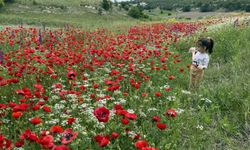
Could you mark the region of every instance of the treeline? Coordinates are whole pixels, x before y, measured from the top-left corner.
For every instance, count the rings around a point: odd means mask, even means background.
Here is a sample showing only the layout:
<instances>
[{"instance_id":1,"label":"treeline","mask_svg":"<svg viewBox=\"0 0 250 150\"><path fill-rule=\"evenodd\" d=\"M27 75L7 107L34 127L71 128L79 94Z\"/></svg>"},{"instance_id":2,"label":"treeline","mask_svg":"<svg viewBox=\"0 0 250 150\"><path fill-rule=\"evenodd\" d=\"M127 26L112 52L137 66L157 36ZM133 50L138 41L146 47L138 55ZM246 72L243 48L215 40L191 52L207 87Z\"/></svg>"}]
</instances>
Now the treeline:
<instances>
[{"instance_id":1,"label":"treeline","mask_svg":"<svg viewBox=\"0 0 250 150\"><path fill-rule=\"evenodd\" d=\"M146 4L145 9L149 9L148 10L157 8L157 7L163 10L169 10L180 9L184 11L190 11L193 9L199 8L201 12L214 11L215 11L219 9L223 9L226 11L244 11L244 10L249 12L250 2L250 0L140 0L147 3L147 6Z\"/></svg>"},{"instance_id":2,"label":"treeline","mask_svg":"<svg viewBox=\"0 0 250 150\"><path fill-rule=\"evenodd\" d=\"M166 10L170 11L175 10L180 10L184 12L188 12L193 10L197 10L197 9L201 12L210 12L215 11L221 9L225 11L243 11L250 12L250 0L130 0L132 1L120 2L119 4L115 4L118 6L122 9L128 11L128 15L135 18L145 18L145 15L143 14L143 10L148 10L148 11L152 10L156 8L160 8L162 10ZM116 0L115 3L117 3Z\"/></svg>"}]
</instances>

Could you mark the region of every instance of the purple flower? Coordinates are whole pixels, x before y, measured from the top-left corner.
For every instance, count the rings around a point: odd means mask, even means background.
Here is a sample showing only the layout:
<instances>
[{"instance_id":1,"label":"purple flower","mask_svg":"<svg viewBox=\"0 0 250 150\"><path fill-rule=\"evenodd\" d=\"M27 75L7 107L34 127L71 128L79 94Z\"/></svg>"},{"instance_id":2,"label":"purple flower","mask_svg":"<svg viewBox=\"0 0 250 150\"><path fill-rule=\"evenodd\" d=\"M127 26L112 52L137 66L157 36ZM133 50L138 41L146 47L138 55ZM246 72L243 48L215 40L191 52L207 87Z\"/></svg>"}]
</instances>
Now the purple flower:
<instances>
[{"instance_id":1,"label":"purple flower","mask_svg":"<svg viewBox=\"0 0 250 150\"><path fill-rule=\"evenodd\" d=\"M42 40L41 29L39 31L39 38L38 41L39 39L39 44L42 44Z\"/></svg>"}]
</instances>

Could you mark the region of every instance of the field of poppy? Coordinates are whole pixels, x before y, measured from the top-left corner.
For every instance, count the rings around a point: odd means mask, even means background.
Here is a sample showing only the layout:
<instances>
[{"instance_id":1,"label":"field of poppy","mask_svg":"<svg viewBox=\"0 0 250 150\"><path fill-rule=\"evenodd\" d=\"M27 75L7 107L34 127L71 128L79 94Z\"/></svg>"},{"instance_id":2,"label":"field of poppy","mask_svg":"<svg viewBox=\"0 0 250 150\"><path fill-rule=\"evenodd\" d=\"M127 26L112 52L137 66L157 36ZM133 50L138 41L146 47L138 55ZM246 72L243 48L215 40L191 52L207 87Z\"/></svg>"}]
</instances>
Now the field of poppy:
<instances>
[{"instance_id":1,"label":"field of poppy","mask_svg":"<svg viewBox=\"0 0 250 150\"><path fill-rule=\"evenodd\" d=\"M55 30L19 27L15 28L7 27L1 31L0 38L1 49L0 58L1 67L0 78L0 128L0 149L50 149L57 150L80 149L131 149L148 150L176 148L177 139L182 139L181 128L185 118L179 117L184 113L183 106L187 103L178 96L182 94L186 96L190 94L183 82L189 80L189 62L187 50L195 40L197 34L206 32L209 25L223 22L222 18L200 22L189 22L161 23L131 27L127 32L117 34L104 29L98 29L94 31L84 31L72 28L68 28ZM204 103L209 105L210 100L204 98ZM202 130L203 126L197 126L196 129Z\"/></svg>"}]
</instances>

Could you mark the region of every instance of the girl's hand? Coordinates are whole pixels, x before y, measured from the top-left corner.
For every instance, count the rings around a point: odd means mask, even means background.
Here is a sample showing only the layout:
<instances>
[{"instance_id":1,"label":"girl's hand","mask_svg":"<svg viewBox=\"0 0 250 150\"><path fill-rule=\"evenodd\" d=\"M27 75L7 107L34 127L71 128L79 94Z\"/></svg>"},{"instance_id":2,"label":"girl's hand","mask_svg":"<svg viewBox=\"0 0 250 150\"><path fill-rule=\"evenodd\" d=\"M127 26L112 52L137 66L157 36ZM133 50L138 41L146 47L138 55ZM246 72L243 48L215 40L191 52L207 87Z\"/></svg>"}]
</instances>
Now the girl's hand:
<instances>
[{"instance_id":1,"label":"girl's hand","mask_svg":"<svg viewBox=\"0 0 250 150\"><path fill-rule=\"evenodd\" d=\"M195 47L191 47L189 50L189 53L193 53L197 50L196 49Z\"/></svg>"},{"instance_id":2,"label":"girl's hand","mask_svg":"<svg viewBox=\"0 0 250 150\"><path fill-rule=\"evenodd\" d=\"M205 66L200 65L199 64L197 68L202 70L206 68Z\"/></svg>"}]
</instances>

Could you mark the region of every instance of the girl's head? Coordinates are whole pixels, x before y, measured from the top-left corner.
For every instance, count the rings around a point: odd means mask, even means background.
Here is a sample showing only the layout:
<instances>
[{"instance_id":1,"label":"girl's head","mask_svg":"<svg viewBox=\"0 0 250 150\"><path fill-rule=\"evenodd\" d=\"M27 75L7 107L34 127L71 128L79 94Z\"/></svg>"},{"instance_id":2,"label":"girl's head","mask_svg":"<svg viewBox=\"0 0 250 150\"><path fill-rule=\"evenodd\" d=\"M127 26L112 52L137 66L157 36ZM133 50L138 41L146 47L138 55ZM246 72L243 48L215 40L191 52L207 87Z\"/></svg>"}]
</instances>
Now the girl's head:
<instances>
[{"instance_id":1,"label":"girl's head","mask_svg":"<svg viewBox=\"0 0 250 150\"><path fill-rule=\"evenodd\" d=\"M209 37L205 38L201 38L197 41L196 45L197 43L197 47L199 51L204 52L208 52L210 55L213 51L214 41Z\"/></svg>"}]
</instances>

